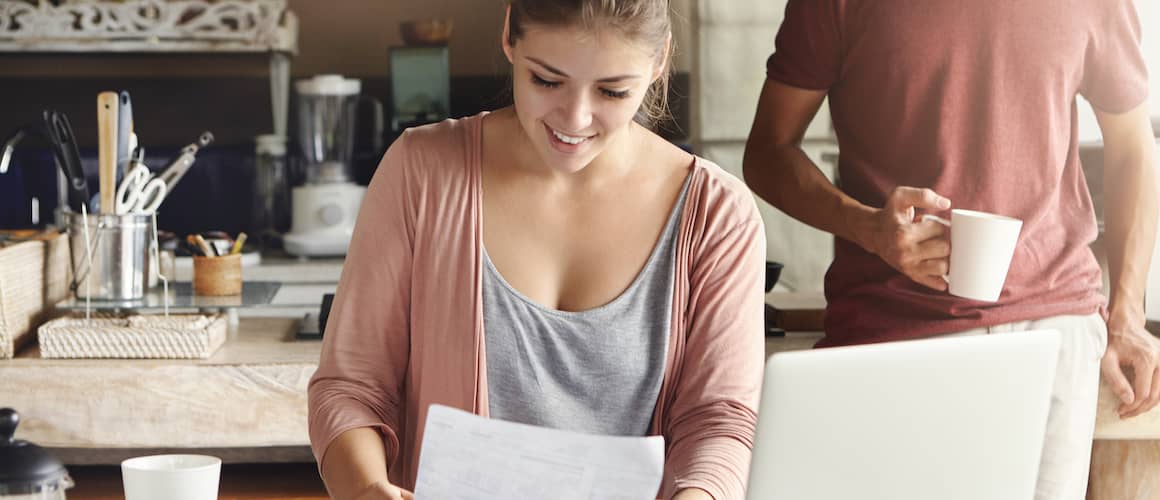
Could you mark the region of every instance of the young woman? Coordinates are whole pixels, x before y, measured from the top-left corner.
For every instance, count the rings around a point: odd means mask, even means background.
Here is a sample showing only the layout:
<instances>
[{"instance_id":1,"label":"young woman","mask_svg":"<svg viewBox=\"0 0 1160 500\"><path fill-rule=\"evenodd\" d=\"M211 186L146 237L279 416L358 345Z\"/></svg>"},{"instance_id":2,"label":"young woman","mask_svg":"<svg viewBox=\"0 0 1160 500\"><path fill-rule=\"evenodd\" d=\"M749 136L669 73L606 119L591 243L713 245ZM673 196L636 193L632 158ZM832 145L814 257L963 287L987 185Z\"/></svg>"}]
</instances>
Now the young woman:
<instances>
[{"instance_id":1,"label":"young woman","mask_svg":"<svg viewBox=\"0 0 1160 500\"><path fill-rule=\"evenodd\" d=\"M763 360L764 231L751 194L737 178L661 139L641 124L662 113L671 43L668 0L510 0L502 46L514 69L513 107L409 130L388 150L365 196L326 332L321 361L309 389L311 442L330 493L337 498L408 499L415 482L424 422L429 405L437 403L496 418L565 429L616 435L664 435L667 446L663 498L742 498L749 460Z\"/></svg>"}]
</instances>

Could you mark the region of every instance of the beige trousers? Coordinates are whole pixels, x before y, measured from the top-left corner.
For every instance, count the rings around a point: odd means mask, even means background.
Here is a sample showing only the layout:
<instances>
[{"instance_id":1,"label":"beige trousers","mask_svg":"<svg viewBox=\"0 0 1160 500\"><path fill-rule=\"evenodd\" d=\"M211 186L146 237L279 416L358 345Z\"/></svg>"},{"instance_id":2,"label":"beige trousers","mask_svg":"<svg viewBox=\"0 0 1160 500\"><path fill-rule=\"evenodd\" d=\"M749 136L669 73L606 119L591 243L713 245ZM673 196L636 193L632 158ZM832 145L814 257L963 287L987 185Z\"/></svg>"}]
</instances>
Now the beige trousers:
<instances>
[{"instance_id":1,"label":"beige trousers","mask_svg":"<svg viewBox=\"0 0 1160 500\"><path fill-rule=\"evenodd\" d=\"M1058 316L1038 320L1017 322L944 335L947 336L981 335L991 333L1008 333L1046 329L1059 330L1062 340L1036 489L1035 500L1083 500L1086 494L1100 375L1100 361L1106 349L1107 341L1106 324L1098 314L1084 316Z\"/></svg>"}]
</instances>

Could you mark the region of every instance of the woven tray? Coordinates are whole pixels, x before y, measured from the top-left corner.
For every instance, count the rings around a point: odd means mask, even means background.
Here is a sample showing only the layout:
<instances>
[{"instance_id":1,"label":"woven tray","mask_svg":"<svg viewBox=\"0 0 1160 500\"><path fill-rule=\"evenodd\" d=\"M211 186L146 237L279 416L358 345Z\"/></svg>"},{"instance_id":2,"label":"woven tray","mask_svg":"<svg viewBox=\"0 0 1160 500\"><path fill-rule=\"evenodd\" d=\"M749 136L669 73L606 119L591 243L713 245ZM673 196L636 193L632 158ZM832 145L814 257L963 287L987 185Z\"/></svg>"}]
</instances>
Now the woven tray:
<instances>
[{"instance_id":1,"label":"woven tray","mask_svg":"<svg viewBox=\"0 0 1160 500\"><path fill-rule=\"evenodd\" d=\"M45 358L118 358L151 359L204 359L210 357L225 342L227 335L227 322L224 315L205 316L201 315L135 315L126 317L95 317L87 320L82 316L73 316L55 319L42 325L38 331L41 356Z\"/></svg>"}]
</instances>

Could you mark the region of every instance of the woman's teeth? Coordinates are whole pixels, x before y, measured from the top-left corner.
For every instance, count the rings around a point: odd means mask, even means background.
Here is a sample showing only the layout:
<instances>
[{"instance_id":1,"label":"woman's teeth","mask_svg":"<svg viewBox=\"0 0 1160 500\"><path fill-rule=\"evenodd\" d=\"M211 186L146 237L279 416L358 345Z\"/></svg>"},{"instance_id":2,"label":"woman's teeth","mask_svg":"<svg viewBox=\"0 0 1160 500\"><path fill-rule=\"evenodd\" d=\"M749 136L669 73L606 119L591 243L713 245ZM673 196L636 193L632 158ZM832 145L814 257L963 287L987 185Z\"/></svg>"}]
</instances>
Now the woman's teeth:
<instances>
[{"instance_id":1,"label":"woman's teeth","mask_svg":"<svg viewBox=\"0 0 1160 500\"><path fill-rule=\"evenodd\" d=\"M579 144L585 140L585 137L574 137L562 134L559 132L554 130L552 131L556 138L565 143L573 145Z\"/></svg>"}]
</instances>

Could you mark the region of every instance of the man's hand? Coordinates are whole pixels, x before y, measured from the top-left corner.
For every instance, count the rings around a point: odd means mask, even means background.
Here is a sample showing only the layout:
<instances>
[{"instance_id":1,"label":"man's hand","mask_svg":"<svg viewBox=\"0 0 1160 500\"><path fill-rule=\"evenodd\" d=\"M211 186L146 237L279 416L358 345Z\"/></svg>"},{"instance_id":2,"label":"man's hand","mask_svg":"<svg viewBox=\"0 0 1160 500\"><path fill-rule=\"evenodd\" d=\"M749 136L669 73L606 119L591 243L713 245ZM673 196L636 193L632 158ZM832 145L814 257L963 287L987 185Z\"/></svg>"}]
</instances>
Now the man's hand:
<instances>
[{"instance_id":1,"label":"man's hand","mask_svg":"<svg viewBox=\"0 0 1160 500\"><path fill-rule=\"evenodd\" d=\"M1160 341L1143 328L1142 321L1118 321L1113 317L1108 323L1108 347L1101 364L1103 378L1122 402L1118 410L1120 418L1130 418L1148 411L1155 407L1160 399ZM1133 381L1129 382L1125 367L1130 368Z\"/></svg>"},{"instance_id":2,"label":"man's hand","mask_svg":"<svg viewBox=\"0 0 1160 500\"><path fill-rule=\"evenodd\" d=\"M929 189L909 187L897 187L889 196L884 207L876 212L872 222L862 238L862 246L914 281L932 289L941 291L947 289L947 284L943 278L949 269L950 242L944 226L934 221L924 221L916 218L916 210L943 211L950 208L950 201Z\"/></svg>"},{"instance_id":3,"label":"man's hand","mask_svg":"<svg viewBox=\"0 0 1160 500\"><path fill-rule=\"evenodd\" d=\"M387 482L378 482L370 485L359 493L353 500L413 500L414 496L412 492L394 486Z\"/></svg>"}]
</instances>

